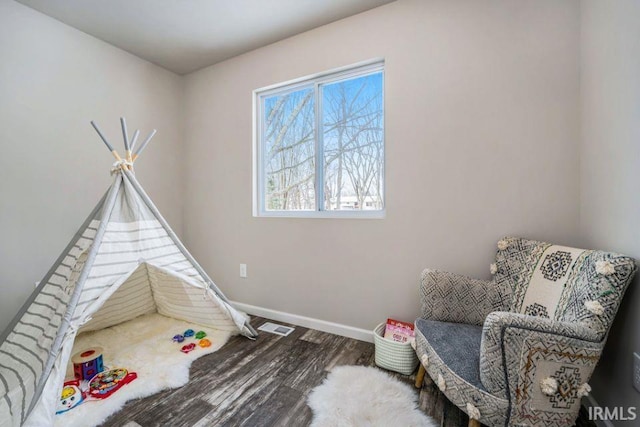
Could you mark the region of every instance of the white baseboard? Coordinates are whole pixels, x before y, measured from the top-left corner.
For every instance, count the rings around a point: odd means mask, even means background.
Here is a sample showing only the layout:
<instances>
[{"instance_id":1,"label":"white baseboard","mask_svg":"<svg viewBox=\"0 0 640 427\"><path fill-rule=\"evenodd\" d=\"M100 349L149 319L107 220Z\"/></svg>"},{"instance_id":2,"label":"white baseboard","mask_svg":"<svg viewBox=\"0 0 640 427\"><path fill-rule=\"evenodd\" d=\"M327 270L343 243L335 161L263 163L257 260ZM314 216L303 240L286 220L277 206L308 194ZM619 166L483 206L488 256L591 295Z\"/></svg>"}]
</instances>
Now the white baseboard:
<instances>
[{"instance_id":1,"label":"white baseboard","mask_svg":"<svg viewBox=\"0 0 640 427\"><path fill-rule=\"evenodd\" d=\"M334 334L367 342L373 342L373 332L368 330L308 317L294 314L232 301L232 305L238 309L251 315L255 315L277 321L289 323L295 325L318 330Z\"/></svg>"},{"instance_id":2,"label":"white baseboard","mask_svg":"<svg viewBox=\"0 0 640 427\"><path fill-rule=\"evenodd\" d=\"M587 409L591 407L600 407L600 406L593 396L590 394L583 398L582 402L587 408ZM592 421L599 427L615 427L611 420L602 420L598 419Z\"/></svg>"}]
</instances>

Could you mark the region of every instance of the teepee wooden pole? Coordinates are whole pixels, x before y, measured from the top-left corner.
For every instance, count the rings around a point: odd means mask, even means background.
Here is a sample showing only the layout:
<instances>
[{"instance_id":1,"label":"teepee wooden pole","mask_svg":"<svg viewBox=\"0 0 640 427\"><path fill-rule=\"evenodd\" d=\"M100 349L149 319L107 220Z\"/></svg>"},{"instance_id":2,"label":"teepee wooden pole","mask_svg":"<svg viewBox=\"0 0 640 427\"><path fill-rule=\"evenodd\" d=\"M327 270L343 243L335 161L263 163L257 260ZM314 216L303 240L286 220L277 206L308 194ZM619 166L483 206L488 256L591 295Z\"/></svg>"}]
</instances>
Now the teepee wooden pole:
<instances>
[{"instance_id":1,"label":"teepee wooden pole","mask_svg":"<svg viewBox=\"0 0 640 427\"><path fill-rule=\"evenodd\" d=\"M130 150L128 134L127 129L126 120L123 116L120 119L123 137L125 149L125 155L127 162L132 162L131 150ZM129 170L131 170L131 166L127 166Z\"/></svg>"},{"instance_id":2,"label":"teepee wooden pole","mask_svg":"<svg viewBox=\"0 0 640 427\"><path fill-rule=\"evenodd\" d=\"M129 151L129 142L127 130L126 119L123 117L121 117L120 120L122 131L125 149L127 151Z\"/></svg>"},{"instance_id":3,"label":"teepee wooden pole","mask_svg":"<svg viewBox=\"0 0 640 427\"><path fill-rule=\"evenodd\" d=\"M134 133L134 134L131 141L130 142L129 147L132 152L134 151L134 148L137 140L141 131L137 130Z\"/></svg>"},{"instance_id":4,"label":"teepee wooden pole","mask_svg":"<svg viewBox=\"0 0 640 427\"><path fill-rule=\"evenodd\" d=\"M133 155L132 160L135 161L146 147L157 131L158 130L154 129L152 131L145 140L139 147L135 152Z\"/></svg>"},{"instance_id":5,"label":"teepee wooden pole","mask_svg":"<svg viewBox=\"0 0 640 427\"><path fill-rule=\"evenodd\" d=\"M122 160L118 153L114 148L108 141L97 125L94 121L91 121L91 124L94 128L104 143L117 161L122 161Z\"/></svg>"}]
</instances>

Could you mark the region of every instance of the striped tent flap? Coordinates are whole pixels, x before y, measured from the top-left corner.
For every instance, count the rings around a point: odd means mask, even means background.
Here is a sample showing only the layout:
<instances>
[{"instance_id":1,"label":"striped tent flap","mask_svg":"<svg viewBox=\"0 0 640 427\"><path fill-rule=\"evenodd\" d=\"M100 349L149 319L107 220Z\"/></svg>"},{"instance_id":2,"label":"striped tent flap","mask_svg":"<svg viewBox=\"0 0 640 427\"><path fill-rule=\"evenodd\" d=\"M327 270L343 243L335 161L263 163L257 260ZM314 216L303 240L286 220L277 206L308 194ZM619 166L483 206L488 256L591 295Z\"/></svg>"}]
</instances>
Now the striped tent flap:
<instances>
[{"instance_id":1,"label":"striped tent flap","mask_svg":"<svg viewBox=\"0 0 640 427\"><path fill-rule=\"evenodd\" d=\"M77 277L74 273L74 267L82 263L82 257L93 242L99 220L92 219L85 223L85 228L76 234L59 259L57 264L47 274L14 321L13 327L6 335L0 346L0 415L9 414L4 420L10 420L12 425L20 425L25 421L27 409L33 398L37 383L40 379L69 303L71 291L76 284Z\"/></svg>"}]
</instances>

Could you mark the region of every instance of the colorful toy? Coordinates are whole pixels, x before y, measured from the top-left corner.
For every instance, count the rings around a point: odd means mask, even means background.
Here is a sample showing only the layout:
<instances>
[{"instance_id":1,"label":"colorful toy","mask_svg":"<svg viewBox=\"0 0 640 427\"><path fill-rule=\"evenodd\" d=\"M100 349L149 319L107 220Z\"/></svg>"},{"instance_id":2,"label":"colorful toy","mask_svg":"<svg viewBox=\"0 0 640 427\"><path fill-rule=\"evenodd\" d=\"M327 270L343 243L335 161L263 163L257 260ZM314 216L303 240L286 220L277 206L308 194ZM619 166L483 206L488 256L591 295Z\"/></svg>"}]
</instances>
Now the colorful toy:
<instances>
[{"instance_id":1,"label":"colorful toy","mask_svg":"<svg viewBox=\"0 0 640 427\"><path fill-rule=\"evenodd\" d=\"M104 369L102 354L103 350L101 347L93 347L77 353L72 357L72 361L74 368L74 377L79 380L88 380L97 374L103 371Z\"/></svg>"},{"instance_id":2,"label":"colorful toy","mask_svg":"<svg viewBox=\"0 0 640 427\"><path fill-rule=\"evenodd\" d=\"M98 399L103 399L107 398L123 386L138 378L136 372L128 372L128 370L123 368L117 368L108 371L102 372L94 376L89 382L89 396Z\"/></svg>"},{"instance_id":3,"label":"colorful toy","mask_svg":"<svg viewBox=\"0 0 640 427\"><path fill-rule=\"evenodd\" d=\"M69 381L65 382L61 394L60 401L58 402L56 414L60 414L65 412L75 407L84 401L86 395L80 390L79 386L80 380L76 379Z\"/></svg>"},{"instance_id":4,"label":"colorful toy","mask_svg":"<svg viewBox=\"0 0 640 427\"><path fill-rule=\"evenodd\" d=\"M201 339L198 344L201 348L209 347L212 345L211 341L205 338L206 339Z\"/></svg>"},{"instance_id":5,"label":"colorful toy","mask_svg":"<svg viewBox=\"0 0 640 427\"><path fill-rule=\"evenodd\" d=\"M195 334L195 338L197 339L201 339L205 337L206 337L207 334L203 331L199 331Z\"/></svg>"},{"instance_id":6,"label":"colorful toy","mask_svg":"<svg viewBox=\"0 0 640 427\"><path fill-rule=\"evenodd\" d=\"M174 337L172 339L173 341L178 343L182 343L184 340L185 339L183 335L177 334L178 335L174 335Z\"/></svg>"},{"instance_id":7,"label":"colorful toy","mask_svg":"<svg viewBox=\"0 0 640 427\"><path fill-rule=\"evenodd\" d=\"M193 329L187 329L183 334L185 338L192 337L193 337L195 333Z\"/></svg>"},{"instance_id":8,"label":"colorful toy","mask_svg":"<svg viewBox=\"0 0 640 427\"><path fill-rule=\"evenodd\" d=\"M186 354L190 352L196 348L196 346L193 342L182 347L180 351L181 351Z\"/></svg>"}]
</instances>

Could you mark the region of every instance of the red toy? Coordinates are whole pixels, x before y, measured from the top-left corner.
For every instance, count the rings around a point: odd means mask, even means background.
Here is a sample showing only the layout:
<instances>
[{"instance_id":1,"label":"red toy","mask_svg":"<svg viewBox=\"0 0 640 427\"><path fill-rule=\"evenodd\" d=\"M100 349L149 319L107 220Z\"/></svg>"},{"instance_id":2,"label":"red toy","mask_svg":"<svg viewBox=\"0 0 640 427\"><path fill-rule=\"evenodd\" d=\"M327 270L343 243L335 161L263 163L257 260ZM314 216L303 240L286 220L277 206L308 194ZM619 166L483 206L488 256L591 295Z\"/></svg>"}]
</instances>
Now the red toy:
<instances>
[{"instance_id":1,"label":"red toy","mask_svg":"<svg viewBox=\"0 0 640 427\"><path fill-rule=\"evenodd\" d=\"M196 345L195 343L191 343L182 347L180 351L181 351L186 354L187 353L188 353L195 349Z\"/></svg>"},{"instance_id":2,"label":"red toy","mask_svg":"<svg viewBox=\"0 0 640 427\"><path fill-rule=\"evenodd\" d=\"M83 380L89 380L97 374L104 370L102 351L104 350L100 347L93 347L77 353L73 355L72 360L74 368L74 375L76 379Z\"/></svg>"},{"instance_id":3,"label":"red toy","mask_svg":"<svg viewBox=\"0 0 640 427\"><path fill-rule=\"evenodd\" d=\"M98 399L103 399L107 398L123 386L138 378L136 372L128 372L128 370L123 368L114 369L102 372L94 376L89 383L89 396Z\"/></svg>"}]
</instances>

